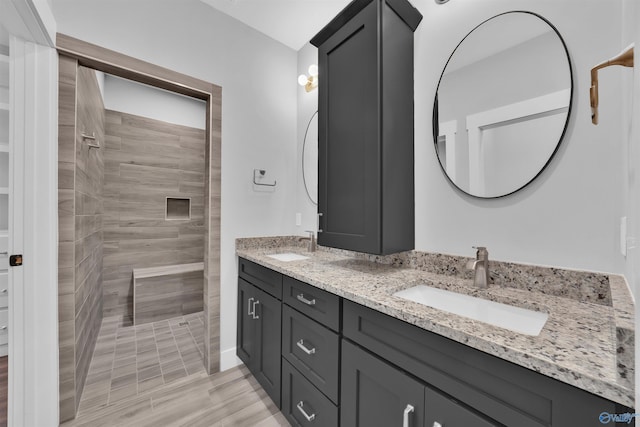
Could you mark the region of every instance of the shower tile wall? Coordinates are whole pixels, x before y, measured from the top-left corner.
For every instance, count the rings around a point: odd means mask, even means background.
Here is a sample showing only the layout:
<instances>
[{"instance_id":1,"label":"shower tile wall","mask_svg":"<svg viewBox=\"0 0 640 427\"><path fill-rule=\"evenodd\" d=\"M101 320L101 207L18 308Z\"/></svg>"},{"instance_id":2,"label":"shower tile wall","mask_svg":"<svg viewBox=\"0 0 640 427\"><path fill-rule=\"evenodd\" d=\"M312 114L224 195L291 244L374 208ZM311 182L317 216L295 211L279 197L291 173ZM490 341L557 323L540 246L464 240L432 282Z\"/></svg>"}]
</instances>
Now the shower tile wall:
<instances>
[{"instance_id":1,"label":"shower tile wall","mask_svg":"<svg viewBox=\"0 0 640 427\"><path fill-rule=\"evenodd\" d=\"M103 149L90 149L81 136L83 132L94 133L98 141L104 142L104 108L94 71L78 66L75 60L61 56L59 63L60 70L59 93L59 144L58 151L59 173L58 181L59 251L58 269L59 289L59 357L60 421L73 418L76 412L102 320L102 253L103 249L102 214L103 209L102 192L104 172Z\"/></svg>"},{"instance_id":2,"label":"shower tile wall","mask_svg":"<svg viewBox=\"0 0 640 427\"><path fill-rule=\"evenodd\" d=\"M93 141L83 139L81 133L95 134L97 143L104 144L105 111L94 69L79 67L78 72L75 187L75 280L76 378L77 406L80 398L102 320L103 286L102 272L103 254L103 211L104 149L89 148L88 143Z\"/></svg>"},{"instance_id":3,"label":"shower tile wall","mask_svg":"<svg viewBox=\"0 0 640 427\"><path fill-rule=\"evenodd\" d=\"M202 262L204 258L204 211L205 131L114 111L106 110L106 135L104 201L104 264L103 268L104 288L104 316L119 316L125 325L131 323L133 298L132 279L132 269L136 268ZM191 220L165 220L165 205L167 197L187 197L191 199Z\"/></svg>"},{"instance_id":4,"label":"shower tile wall","mask_svg":"<svg viewBox=\"0 0 640 427\"><path fill-rule=\"evenodd\" d=\"M59 203L58 214L59 238L58 273L59 361L60 422L74 417L75 411L75 311L74 259L75 215L74 177L75 173L75 110L77 61L60 55L59 62L59 98L58 199Z\"/></svg>"}]
</instances>

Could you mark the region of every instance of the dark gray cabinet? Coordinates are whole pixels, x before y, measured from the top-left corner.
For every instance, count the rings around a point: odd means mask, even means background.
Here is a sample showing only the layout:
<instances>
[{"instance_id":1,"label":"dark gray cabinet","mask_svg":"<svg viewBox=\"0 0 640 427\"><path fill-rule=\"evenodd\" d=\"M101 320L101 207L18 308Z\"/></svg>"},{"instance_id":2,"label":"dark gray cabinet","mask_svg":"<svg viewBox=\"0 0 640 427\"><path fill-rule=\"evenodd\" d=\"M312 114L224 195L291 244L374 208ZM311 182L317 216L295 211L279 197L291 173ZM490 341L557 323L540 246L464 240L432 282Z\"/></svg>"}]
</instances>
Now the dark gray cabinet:
<instances>
[{"instance_id":1,"label":"dark gray cabinet","mask_svg":"<svg viewBox=\"0 0 640 427\"><path fill-rule=\"evenodd\" d=\"M341 425L353 427L391 427L395 426L420 427L424 426L424 385L399 370L349 342L344 339L342 350L342 380Z\"/></svg>"},{"instance_id":2,"label":"dark gray cabinet","mask_svg":"<svg viewBox=\"0 0 640 427\"><path fill-rule=\"evenodd\" d=\"M338 427L339 423L339 412L338 408L308 380L303 376L285 359L283 359L282 400L282 411L292 426L329 427Z\"/></svg>"},{"instance_id":3,"label":"dark gray cabinet","mask_svg":"<svg viewBox=\"0 0 640 427\"><path fill-rule=\"evenodd\" d=\"M390 364L345 340L343 344L342 363L342 425L376 427L402 426L411 427L431 427L435 426L458 427L496 427L501 425L491 421L449 397L430 387Z\"/></svg>"},{"instance_id":4,"label":"dark gray cabinet","mask_svg":"<svg viewBox=\"0 0 640 427\"><path fill-rule=\"evenodd\" d=\"M282 356L289 362L303 375L315 384L317 388L335 403L339 402L338 397L340 340L339 335L284 304L283 309L283 325Z\"/></svg>"},{"instance_id":5,"label":"dark gray cabinet","mask_svg":"<svg viewBox=\"0 0 640 427\"><path fill-rule=\"evenodd\" d=\"M580 389L412 325L355 303L344 300L343 305L343 336L363 347L418 379L426 385L428 390L437 390L441 400L426 397L426 408L427 426L432 427L434 420L446 427L498 425L525 427L560 426L600 426L599 416L602 412L613 413L625 413L634 411ZM443 408L456 408L457 415L446 414ZM469 422L474 417L481 421ZM446 425L438 419L448 420ZM345 365L341 368L344 376ZM343 343L343 355L346 347Z\"/></svg>"},{"instance_id":6,"label":"dark gray cabinet","mask_svg":"<svg viewBox=\"0 0 640 427\"><path fill-rule=\"evenodd\" d=\"M293 426L402 426L406 410L408 426L480 427L501 426L533 427L600 426L599 415L604 412L612 414L634 413L634 410L554 379L342 298L241 258L239 263L237 353ZM272 295L280 295L282 301Z\"/></svg>"},{"instance_id":7,"label":"dark gray cabinet","mask_svg":"<svg viewBox=\"0 0 640 427\"><path fill-rule=\"evenodd\" d=\"M319 73L320 77L318 108L319 134L318 206L319 218L318 244L327 246L377 254L388 254L414 248L414 184L413 91L413 33L423 16L405 0L354 0L310 42L318 48Z\"/></svg>"},{"instance_id":8,"label":"dark gray cabinet","mask_svg":"<svg viewBox=\"0 0 640 427\"><path fill-rule=\"evenodd\" d=\"M461 404L455 400L429 387L425 387L425 418L424 427L438 426L465 427L469 426L478 427L496 427L502 425L486 418Z\"/></svg>"},{"instance_id":9,"label":"dark gray cabinet","mask_svg":"<svg viewBox=\"0 0 640 427\"><path fill-rule=\"evenodd\" d=\"M282 397L282 412L293 426L323 426L338 427L340 398L339 388L340 380L340 318L341 298L336 295L283 275L282 343L283 384Z\"/></svg>"},{"instance_id":10,"label":"dark gray cabinet","mask_svg":"<svg viewBox=\"0 0 640 427\"><path fill-rule=\"evenodd\" d=\"M238 296L237 319L237 355L247 367L253 366L254 348L256 345L255 341L256 331L255 333L256 326L252 312L252 307L255 300L255 292L256 288L244 280L239 278L238 283Z\"/></svg>"},{"instance_id":11,"label":"dark gray cabinet","mask_svg":"<svg viewBox=\"0 0 640 427\"><path fill-rule=\"evenodd\" d=\"M281 275L265 268L267 274L258 274L257 286L243 279L243 266L249 265L245 259L240 261L240 276L238 280L237 329L237 355L245 364L277 406L280 407L281 401L281 364L282 306L278 299L261 289L264 283L259 283L266 280L268 289L280 289L281 295Z\"/></svg>"}]
</instances>

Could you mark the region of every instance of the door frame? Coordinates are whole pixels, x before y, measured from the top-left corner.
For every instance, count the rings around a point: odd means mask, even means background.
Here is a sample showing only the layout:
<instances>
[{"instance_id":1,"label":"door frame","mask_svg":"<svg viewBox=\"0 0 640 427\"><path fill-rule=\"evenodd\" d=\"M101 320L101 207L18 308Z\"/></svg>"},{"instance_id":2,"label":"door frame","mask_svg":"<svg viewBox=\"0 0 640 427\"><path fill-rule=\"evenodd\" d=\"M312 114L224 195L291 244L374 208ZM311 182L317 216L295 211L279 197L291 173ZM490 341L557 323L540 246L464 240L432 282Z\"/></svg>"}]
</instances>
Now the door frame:
<instances>
[{"instance_id":1,"label":"door frame","mask_svg":"<svg viewBox=\"0 0 640 427\"><path fill-rule=\"evenodd\" d=\"M221 116L222 88L217 85L80 40L63 34L58 33L56 40L58 55L75 59L79 65L173 92L206 101L205 196L205 246L204 267L205 349L204 361L207 372L212 374L220 371L220 330L219 326L220 306L220 249L221 217ZM60 329L59 336L64 337L64 331Z\"/></svg>"}]
</instances>

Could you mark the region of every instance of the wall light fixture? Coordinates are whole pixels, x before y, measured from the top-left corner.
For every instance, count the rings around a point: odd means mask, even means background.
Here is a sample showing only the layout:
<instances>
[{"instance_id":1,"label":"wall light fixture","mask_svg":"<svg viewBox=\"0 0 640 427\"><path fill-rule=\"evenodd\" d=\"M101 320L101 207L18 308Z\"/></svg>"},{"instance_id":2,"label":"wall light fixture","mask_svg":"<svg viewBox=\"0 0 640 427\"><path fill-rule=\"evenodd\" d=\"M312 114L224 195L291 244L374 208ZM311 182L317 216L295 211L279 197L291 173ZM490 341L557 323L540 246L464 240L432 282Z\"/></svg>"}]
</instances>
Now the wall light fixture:
<instances>
[{"instance_id":1,"label":"wall light fixture","mask_svg":"<svg viewBox=\"0 0 640 427\"><path fill-rule=\"evenodd\" d=\"M305 87L306 92L310 92L318 87L318 66L314 64L310 65L308 70L309 76L302 74L298 77L298 82L300 85Z\"/></svg>"}]
</instances>

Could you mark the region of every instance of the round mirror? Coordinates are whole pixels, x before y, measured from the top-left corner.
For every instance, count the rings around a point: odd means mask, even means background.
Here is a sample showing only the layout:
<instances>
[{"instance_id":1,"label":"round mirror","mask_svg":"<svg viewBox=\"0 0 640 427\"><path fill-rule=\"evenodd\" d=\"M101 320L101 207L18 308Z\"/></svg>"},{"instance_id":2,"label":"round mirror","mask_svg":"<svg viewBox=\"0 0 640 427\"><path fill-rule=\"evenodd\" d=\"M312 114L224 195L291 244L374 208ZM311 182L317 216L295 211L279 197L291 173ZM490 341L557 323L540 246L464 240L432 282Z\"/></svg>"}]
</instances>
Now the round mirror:
<instances>
[{"instance_id":1,"label":"round mirror","mask_svg":"<svg viewBox=\"0 0 640 427\"><path fill-rule=\"evenodd\" d=\"M318 112L316 111L309 120L305 133L303 145L302 160L302 170L303 180L306 192L311 202L316 206L318 202Z\"/></svg>"},{"instance_id":2,"label":"round mirror","mask_svg":"<svg viewBox=\"0 0 640 427\"><path fill-rule=\"evenodd\" d=\"M572 91L572 72L567 49L557 30L543 18L530 12L508 12L485 21L469 33L454 50L441 76L434 104L433 122L435 147L442 169L453 184L466 193L479 198L495 198L510 194L524 187L539 175L554 155L564 134L571 109Z\"/></svg>"}]
</instances>

